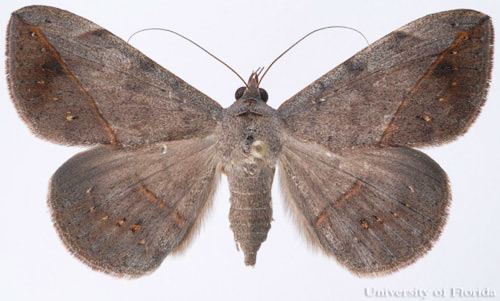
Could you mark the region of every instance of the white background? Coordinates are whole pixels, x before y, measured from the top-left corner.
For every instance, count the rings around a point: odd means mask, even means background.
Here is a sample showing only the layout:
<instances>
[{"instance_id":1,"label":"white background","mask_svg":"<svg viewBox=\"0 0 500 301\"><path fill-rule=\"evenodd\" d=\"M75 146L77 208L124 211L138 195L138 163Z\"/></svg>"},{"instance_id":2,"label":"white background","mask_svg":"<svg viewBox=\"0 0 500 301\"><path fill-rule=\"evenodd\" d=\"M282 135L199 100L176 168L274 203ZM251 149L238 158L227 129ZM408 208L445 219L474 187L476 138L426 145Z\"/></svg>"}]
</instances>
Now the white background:
<instances>
[{"instance_id":1,"label":"white background","mask_svg":"<svg viewBox=\"0 0 500 301\"><path fill-rule=\"evenodd\" d=\"M495 63L489 98L478 119L466 135L453 143L424 150L446 170L451 180L453 199L448 222L440 239L428 254L409 267L393 274L378 278L358 278L329 258L310 249L301 237L283 208L283 201L276 184L273 191L274 221L267 241L262 245L255 268L245 268L241 251L237 253L228 221L229 199L227 183L224 178L215 199L214 206L199 235L182 255L168 258L154 274L136 280L118 279L92 270L72 256L61 243L51 223L45 199L49 176L79 149L55 145L34 137L17 115L9 98L4 75L0 81L0 192L0 300L7 300L262 300L364 300L364 288L433 290L444 288L489 289L500 295L499 267L500 263L500 188L499 129L500 115L500 65ZM56 6L85 17L126 39L132 32L147 27L163 27L177 30L195 40L228 62L246 78L253 69L267 64L284 49L306 32L325 25L347 25L361 30L371 42L415 19L430 13L456 8L474 8L490 15L496 27L500 32L500 6L497 1L283 1L175 1L39 1L35 3ZM314 36L281 60L268 75L263 84L269 93L271 106L275 107L317 78L364 47L364 42L355 32L332 30ZM150 32L137 36L131 43L155 60L226 107L232 103L235 89L241 85L235 76L204 53L168 33ZM0 2L1 54L5 48L5 32L10 12L34 2L5 0Z\"/></svg>"}]
</instances>

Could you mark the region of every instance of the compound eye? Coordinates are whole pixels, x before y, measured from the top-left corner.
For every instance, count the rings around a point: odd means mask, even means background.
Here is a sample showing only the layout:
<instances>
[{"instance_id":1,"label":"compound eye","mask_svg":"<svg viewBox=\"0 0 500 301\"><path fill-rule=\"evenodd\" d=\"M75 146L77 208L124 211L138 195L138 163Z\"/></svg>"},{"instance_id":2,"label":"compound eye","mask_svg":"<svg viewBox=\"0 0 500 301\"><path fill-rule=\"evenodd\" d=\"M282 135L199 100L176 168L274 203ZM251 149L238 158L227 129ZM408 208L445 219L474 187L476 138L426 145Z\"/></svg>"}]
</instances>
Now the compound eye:
<instances>
[{"instance_id":1,"label":"compound eye","mask_svg":"<svg viewBox=\"0 0 500 301\"><path fill-rule=\"evenodd\" d=\"M235 93L235 98L236 100L240 99L243 95L246 89L246 87L241 87L237 89Z\"/></svg>"},{"instance_id":2,"label":"compound eye","mask_svg":"<svg viewBox=\"0 0 500 301\"><path fill-rule=\"evenodd\" d=\"M259 93L262 101L267 102L268 98L268 94L267 91L261 88L259 88Z\"/></svg>"}]
</instances>

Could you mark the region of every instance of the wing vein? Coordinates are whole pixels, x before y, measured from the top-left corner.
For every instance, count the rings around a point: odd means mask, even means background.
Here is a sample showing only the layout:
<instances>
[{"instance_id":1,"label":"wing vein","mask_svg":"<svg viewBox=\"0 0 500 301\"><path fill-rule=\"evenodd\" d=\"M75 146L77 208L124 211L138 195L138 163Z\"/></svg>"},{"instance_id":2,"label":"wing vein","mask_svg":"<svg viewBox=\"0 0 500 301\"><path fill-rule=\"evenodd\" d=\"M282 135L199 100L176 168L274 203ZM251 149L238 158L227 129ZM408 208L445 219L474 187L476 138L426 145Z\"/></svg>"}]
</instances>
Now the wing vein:
<instances>
[{"instance_id":1,"label":"wing vein","mask_svg":"<svg viewBox=\"0 0 500 301\"><path fill-rule=\"evenodd\" d=\"M63 69L66 74L79 88L86 96L88 103L98 118L98 119L110 138L110 144L117 144L118 141L114 130L109 123L104 117L97 105L95 100L85 88L82 84L74 74L66 63L62 58L60 54L48 40L43 31L35 26L28 24L21 19L20 19L22 23L29 27L36 35L41 43L47 47L51 52L56 60L60 63Z\"/></svg>"},{"instance_id":2,"label":"wing vein","mask_svg":"<svg viewBox=\"0 0 500 301\"><path fill-rule=\"evenodd\" d=\"M478 26L479 26L483 23L477 25L468 31L466 32L459 32L456 37L454 41L450 45L450 46L443 50L439 55L432 63L423 75L418 79L413 87L409 91L404 99L403 99L393 115L391 120L384 131L380 140L380 144L386 144L388 138L392 130L394 130L394 123L397 117L401 112L408 104L411 95L415 93L420 87L423 81L429 77L434 71L441 61L445 58L446 54L454 49L460 45L463 41L467 39L469 35L468 33Z\"/></svg>"}]
</instances>

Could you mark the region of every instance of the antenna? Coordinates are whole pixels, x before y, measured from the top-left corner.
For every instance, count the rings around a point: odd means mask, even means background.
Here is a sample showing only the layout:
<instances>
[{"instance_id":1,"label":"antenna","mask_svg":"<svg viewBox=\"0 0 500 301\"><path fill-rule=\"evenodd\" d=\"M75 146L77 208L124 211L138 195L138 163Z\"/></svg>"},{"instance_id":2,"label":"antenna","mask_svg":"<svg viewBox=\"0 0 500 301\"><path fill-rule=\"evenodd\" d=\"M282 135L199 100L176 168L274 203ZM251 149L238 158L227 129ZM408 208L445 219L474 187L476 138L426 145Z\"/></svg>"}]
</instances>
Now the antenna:
<instances>
[{"instance_id":1,"label":"antenna","mask_svg":"<svg viewBox=\"0 0 500 301\"><path fill-rule=\"evenodd\" d=\"M247 83L245 81L233 68L213 54L197 43L181 34L172 30L163 28L146 28L135 32L128 38L127 43L137 34L142 33L140 32L152 31L156 30L161 31L168 32L180 37L185 40L191 43L221 63L230 70L244 83L246 87L248 87Z\"/></svg>"},{"instance_id":2,"label":"antenna","mask_svg":"<svg viewBox=\"0 0 500 301\"><path fill-rule=\"evenodd\" d=\"M317 32L328 29L346 29L354 31L361 35L369 47L370 43L369 42L363 33L356 29L351 27L345 26L325 26L327 27L322 27L314 30L308 33L294 43L284 51L276 58L275 58L267 68L260 79L259 84L259 86L265 76L268 72L271 67L282 57L293 48L302 41L311 35Z\"/></svg>"}]
</instances>

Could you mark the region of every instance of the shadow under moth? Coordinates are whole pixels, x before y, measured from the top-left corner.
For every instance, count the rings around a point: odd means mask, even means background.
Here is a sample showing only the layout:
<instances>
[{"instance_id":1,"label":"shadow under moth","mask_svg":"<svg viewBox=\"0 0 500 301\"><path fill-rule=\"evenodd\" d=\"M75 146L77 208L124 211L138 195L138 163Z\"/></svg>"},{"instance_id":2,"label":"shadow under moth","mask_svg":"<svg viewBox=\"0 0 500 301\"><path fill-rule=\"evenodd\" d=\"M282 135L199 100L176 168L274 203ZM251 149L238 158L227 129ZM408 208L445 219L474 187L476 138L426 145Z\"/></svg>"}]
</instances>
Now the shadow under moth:
<instances>
[{"instance_id":1,"label":"shadow under moth","mask_svg":"<svg viewBox=\"0 0 500 301\"><path fill-rule=\"evenodd\" d=\"M452 10L429 15L412 22L380 39L321 77L275 109L267 105L267 92L259 87L259 74L254 72L244 87L237 89L233 105L224 108L108 31L77 15L53 7L29 6L13 12L8 26L7 43L7 68L10 93L18 113L37 136L60 144L93 146L71 158L55 172L50 182L48 202L56 229L67 248L78 258L95 269L116 275L136 277L155 270L166 256L186 247L210 205L221 173L227 176L231 196L229 218L235 241L243 252L245 265L255 265L258 248L266 239L272 221L271 188L277 166L284 197L309 241L357 275L385 274L409 265L428 251L439 236L446 220L450 197L447 175L434 160L412 147L437 145L451 141L467 131L485 102L492 67L493 29L490 16L471 10Z\"/></svg>"}]
</instances>

